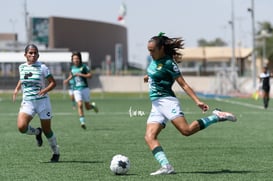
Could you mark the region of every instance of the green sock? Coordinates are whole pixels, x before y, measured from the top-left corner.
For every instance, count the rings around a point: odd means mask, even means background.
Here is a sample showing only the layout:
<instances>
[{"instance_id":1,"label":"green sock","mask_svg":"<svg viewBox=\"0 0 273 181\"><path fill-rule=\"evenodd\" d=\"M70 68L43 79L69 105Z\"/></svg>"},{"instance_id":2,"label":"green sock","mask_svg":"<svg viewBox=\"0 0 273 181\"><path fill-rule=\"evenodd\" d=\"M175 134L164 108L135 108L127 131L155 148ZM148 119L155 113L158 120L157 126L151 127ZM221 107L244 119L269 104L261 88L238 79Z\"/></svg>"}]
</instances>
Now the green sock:
<instances>
[{"instance_id":1,"label":"green sock","mask_svg":"<svg viewBox=\"0 0 273 181\"><path fill-rule=\"evenodd\" d=\"M201 119L197 120L200 126L200 129L203 129L209 126L214 123L218 122L219 118L215 115L213 115L203 118L199 118Z\"/></svg>"},{"instance_id":2,"label":"green sock","mask_svg":"<svg viewBox=\"0 0 273 181\"><path fill-rule=\"evenodd\" d=\"M156 148L152 150L152 152L155 158L160 164L161 166L165 166L165 165L169 164L169 162L164 152L162 147L160 146L156 147Z\"/></svg>"}]
</instances>

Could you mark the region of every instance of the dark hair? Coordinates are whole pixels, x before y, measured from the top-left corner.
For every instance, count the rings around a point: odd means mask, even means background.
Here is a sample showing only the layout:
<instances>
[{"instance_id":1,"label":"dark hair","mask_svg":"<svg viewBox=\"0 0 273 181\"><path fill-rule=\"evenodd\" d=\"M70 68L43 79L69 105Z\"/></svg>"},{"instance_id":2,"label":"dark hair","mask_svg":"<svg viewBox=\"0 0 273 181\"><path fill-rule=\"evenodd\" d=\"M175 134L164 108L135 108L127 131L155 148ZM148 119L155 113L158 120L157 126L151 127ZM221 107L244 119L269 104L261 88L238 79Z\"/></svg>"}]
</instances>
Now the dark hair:
<instances>
[{"instance_id":1,"label":"dark hair","mask_svg":"<svg viewBox=\"0 0 273 181\"><path fill-rule=\"evenodd\" d=\"M163 45L165 54L175 59L175 61L179 63L182 59L182 54L181 50L184 49L184 41L183 39L179 37L180 38L170 38L166 36L164 36L164 33L159 33L159 35L157 36L152 37L149 41L150 42L155 42L157 48L158 46L159 50Z\"/></svg>"},{"instance_id":2,"label":"dark hair","mask_svg":"<svg viewBox=\"0 0 273 181\"><path fill-rule=\"evenodd\" d=\"M82 57L80 52L73 52L71 58L72 64L73 62L73 56L78 56L80 61L80 65L82 65Z\"/></svg>"},{"instance_id":3,"label":"dark hair","mask_svg":"<svg viewBox=\"0 0 273 181\"><path fill-rule=\"evenodd\" d=\"M34 44L28 44L25 48L25 53L27 53L30 48L32 48L36 49L37 53L39 52L38 49L38 47Z\"/></svg>"}]
</instances>

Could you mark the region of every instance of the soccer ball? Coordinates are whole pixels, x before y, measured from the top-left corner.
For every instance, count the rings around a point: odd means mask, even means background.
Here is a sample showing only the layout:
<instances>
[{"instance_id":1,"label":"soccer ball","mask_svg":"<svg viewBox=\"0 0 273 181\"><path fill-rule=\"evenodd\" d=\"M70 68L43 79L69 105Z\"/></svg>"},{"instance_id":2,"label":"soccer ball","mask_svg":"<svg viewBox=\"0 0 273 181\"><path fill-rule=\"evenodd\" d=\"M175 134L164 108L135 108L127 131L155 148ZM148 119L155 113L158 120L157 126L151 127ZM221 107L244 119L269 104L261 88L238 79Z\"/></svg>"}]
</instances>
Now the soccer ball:
<instances>
[{"instance_id":1,"label":"soccer ball","mask_svg":"<svg viewBox=\"0 0 273 181\"><path fill-rule=\"evenodd\" d=\"M129 158L123 155L119 154L118 154L114 156L113 157L110 164L110 169L113 173L117 175L121 175L125 174L129 171L130 167L130 163Z\"/></svg>"}]
</instances>

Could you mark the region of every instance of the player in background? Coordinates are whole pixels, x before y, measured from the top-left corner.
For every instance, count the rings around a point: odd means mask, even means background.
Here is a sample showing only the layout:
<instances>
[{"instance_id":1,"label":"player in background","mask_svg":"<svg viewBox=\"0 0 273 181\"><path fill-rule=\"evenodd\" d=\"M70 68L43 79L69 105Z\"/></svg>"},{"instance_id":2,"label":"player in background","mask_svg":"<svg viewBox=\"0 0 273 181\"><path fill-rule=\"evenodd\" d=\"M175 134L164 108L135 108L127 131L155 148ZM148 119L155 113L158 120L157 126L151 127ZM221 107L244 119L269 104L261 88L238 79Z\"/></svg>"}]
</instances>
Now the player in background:
<instances>
[{"instance_id":1,"label":"player in background","mask_svg":"<svg viewBox=\"0 0 273 181\"><path fill-rule=\"evenodd\" d=\"M20 77L16 87L13 94L13 102L15 102L18 92L22 89L22 100L20 109L18 115L17 122L17 126L19 131L24 134L31 135L36 135L36 140L39 147L43 145L42 132L43 132L47 139L53 153L50 162L58 162L60 157L59 148L57 144L56 137L54 133L51 128L52 109L48 92L52 90L56 86L56 82L53 76L47 66L38 61L39 55L37 46L33 44L30 44L26 46L24 55L27 61L19 66L19 73ZM30 124L31 121L36 114L40 117L41 128L33 128ZM46 85L46 79L48 83Z\"/></svg>"},{"instance_id":2,"label":"player in background","mask_svg":"<svg viewBox=\"0 0 273 181\"><path fill-rule=\"evenodd\" d=\"M227 112L223 112L219 110L214 110L210 116L198 119L189 124L183 112L179 101L176 97L172 89L172 86L175 80L180 86L203 112L203 113L209 110L209 106L200 100L192 89L184 79L178 67L177 62L181 61L182 55L176 50L183 49L183 40L180 38L170 38L164 35L164 33L161 33L157 36L155 36L150 39L147 47L150 54L153 59L147 69L147 74L144 78L144 82L149 82L149 94L152 104L152 108L148 118L146 127L145 140L151 151L154 157L162 167L160 169L150 174L151 175L171 174L175 172L158 140L158 136L165 127L167 122L170 120L171 122L182 135L189 136L203 129L207 128L211 124L227 120L232 121L236 121L236 117L232 114Z\"/></svg>"},{"instance_id":3,"label":"player in background","mask_svg":"<svg viewBox=\"0 0 273 181\"><path fill-rule=\"evenodd\" d=\"M262 72L261 72L259 77L260 83L260 88L262 91L262 95L264 107L266 110L268 107L268 106L270 98L270 77L273 77L273 74L269 72L268 67L263 67Z\"/></svg>"},{"instance_id":4,"label":"player in background","mask_svg":"<svg viewBox=\"0 0 273 181\"><path fill-rule=\"evenodd\" d=\"M73 52L72 55L71 60L72 58L72 64L70 73L67 79L64 80L64 84L67 84L72 78L74 81L74 92L73 90L75 100L77 103L79 119L82 129L86 129L84 112L83 108L83 104L84 104L86 109L89 110L93 109L97 114L98 110L98 109L95 103L95 102L90 103L90 90L88 86L88 83L87 79L92 77L92 75L88 66L82 63L82 57L80 52Z\"/></svg>"}]
</instances>

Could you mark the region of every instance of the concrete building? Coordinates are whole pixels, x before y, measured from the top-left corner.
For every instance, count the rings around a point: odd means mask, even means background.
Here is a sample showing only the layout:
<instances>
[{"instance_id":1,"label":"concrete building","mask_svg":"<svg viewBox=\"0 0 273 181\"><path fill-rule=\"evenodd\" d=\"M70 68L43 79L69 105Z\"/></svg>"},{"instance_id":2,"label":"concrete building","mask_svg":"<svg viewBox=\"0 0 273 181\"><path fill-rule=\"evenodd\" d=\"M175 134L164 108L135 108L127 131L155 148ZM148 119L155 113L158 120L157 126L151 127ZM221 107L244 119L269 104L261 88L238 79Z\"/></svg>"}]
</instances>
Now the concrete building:
<instances>
[{"instance_id":1,"label":"concrete building","mask_svg":"<svg viewBox=\"0 0 273 181\"><path fill-rule=\"evenodd\" d=\"M105 63L107 57L111 59L107 61L110 61L115 64L115 68L120 69L125 68L128 64L128 50L127 29L125 26L96 21L78 19L74 19L58 17L49 17L48 48L54 49L57 48L67 48L71 51L82 51L89 52L90 56L92 69L94 68L101 67L103 63Z\"/></svg>"}]
</instances>

